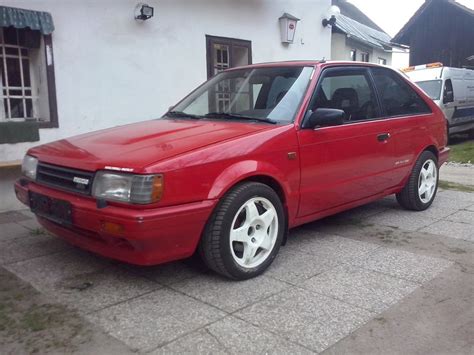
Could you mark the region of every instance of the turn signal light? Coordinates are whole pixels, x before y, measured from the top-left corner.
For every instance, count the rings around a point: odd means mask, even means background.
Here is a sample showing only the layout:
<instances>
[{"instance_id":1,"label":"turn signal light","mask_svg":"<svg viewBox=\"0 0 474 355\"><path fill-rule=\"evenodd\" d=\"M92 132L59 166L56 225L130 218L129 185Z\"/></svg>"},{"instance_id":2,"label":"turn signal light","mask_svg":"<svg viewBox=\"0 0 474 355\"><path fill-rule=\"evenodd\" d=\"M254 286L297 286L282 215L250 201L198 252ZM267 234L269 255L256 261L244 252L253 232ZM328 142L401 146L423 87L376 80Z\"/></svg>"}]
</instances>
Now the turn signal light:
<instances>
[{"instance_id":1,"label":"turn signal light","mask_svg":"<svg viewBox=\"0 0 474 355\"><path fill-rule=\"evenodd\" d=\"M120 236L124 234L124 227L123 225L111 222L103 221L102 224L102 231L109 234L116 235Z\"/></svg>"},{"instance_id":2,"label":"turn signal light","mask_svg":"<svg viewBox=\"0 0 474 355\"><path fill-rule=\"evenodd\" d=\"M156 202L160 200L162 196L163 192L163 176L161 175L156 175L154 178L152 188L151 200L152 202Z\"/></svg>"}]
</instances>

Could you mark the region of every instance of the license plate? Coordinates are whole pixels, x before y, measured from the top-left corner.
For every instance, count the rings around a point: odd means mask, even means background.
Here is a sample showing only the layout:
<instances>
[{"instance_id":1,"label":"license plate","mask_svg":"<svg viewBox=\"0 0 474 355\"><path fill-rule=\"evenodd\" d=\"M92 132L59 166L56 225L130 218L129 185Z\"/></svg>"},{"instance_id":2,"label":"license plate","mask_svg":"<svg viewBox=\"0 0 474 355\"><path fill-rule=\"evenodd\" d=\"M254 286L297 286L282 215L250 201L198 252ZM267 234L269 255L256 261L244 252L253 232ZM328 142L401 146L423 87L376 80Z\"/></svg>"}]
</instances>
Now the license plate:
<instances>
[{"instance_id":1,"label":"license plate","mask_svg":"<svg viewBox=\"0 0 474 355\"><path fill-rule=\"evenodd\" d=\"M72 224L72 207L70 202L63 200L52 198L47 196L32 192L30 192L30 207L32 212L40 216L61 224Z\"/></svg>"}]
</instances>

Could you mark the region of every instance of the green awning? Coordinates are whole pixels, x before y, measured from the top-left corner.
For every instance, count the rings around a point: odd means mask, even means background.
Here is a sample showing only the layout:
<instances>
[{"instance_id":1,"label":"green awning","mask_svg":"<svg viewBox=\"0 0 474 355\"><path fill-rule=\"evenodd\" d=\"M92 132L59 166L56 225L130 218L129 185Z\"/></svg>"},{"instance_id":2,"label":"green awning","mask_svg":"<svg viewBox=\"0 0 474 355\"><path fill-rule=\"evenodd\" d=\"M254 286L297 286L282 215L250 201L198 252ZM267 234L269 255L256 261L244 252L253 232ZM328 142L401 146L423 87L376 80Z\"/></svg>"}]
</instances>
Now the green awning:
<instances>
[{"instance_id":1,"label":"green awning","mask_svg":"<svg viewBox=\"0 0 474 355\"><path fill-rule=\"evenodd\" d=\"M44 35L51 34L54 30L54 26L51 14L47 12L36 11L16 8L0 6L0 27L7 27L12 26L18 29L27 28L40 31Z\"/></svg>"}]
</instances>

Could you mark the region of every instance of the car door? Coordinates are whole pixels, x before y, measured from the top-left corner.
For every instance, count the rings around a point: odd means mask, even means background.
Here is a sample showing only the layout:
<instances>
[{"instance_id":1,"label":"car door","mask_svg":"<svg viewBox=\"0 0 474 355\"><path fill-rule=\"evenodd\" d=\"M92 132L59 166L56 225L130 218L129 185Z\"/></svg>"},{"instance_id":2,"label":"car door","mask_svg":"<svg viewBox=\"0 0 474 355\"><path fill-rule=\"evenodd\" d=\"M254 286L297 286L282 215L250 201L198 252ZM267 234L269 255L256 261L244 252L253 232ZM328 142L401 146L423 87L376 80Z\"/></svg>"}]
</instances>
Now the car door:
<instances>
[{"instance_id":1,"label":"car door","mask_svg":"<svg viewBox=\"0 0 474 355\"><path fill-rule=\"evenodd\" d=\"M305 116L306 119L310 113L319 108L332 108L345 110L345 123L339 126L299 129L298 134L300 147L301 173L299 217L308 216L315 213L360 200L384 191L394 183L390 173L395 163L394 149L391 139L391 128L388 122L380 119L381 112L368 67L331 67L323 70Z\"/></svg>"},{"instance_id":2,"label":"car door","mask_svg":"<svg viewBox=\"0 0 474 355\"><path fill-rule=\"evenodd\" d=\"M432 129L430 126L430 121L426 119L426 115L431 114L431 110L423 100L401 75L388 68L381 68L377 67L371 69L373 79L381 102L383 119L390 123L391 135L391 140L394 148L395 160L391 177L395 180L394 186L401 184L413 165L414 161L417 157L420 147L425 141L424 137L428 137Z\"/></svg>"}]
</instances>

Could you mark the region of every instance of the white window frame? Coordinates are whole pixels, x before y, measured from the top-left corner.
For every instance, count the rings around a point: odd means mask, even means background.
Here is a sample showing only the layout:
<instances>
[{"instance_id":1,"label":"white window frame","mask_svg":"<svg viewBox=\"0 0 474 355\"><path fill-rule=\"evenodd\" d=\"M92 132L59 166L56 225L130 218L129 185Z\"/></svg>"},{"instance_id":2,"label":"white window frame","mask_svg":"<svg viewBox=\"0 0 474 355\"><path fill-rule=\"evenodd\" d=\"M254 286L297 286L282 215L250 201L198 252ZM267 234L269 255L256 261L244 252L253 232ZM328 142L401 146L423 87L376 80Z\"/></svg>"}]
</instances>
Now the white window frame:
<instances>
[{"instance_id":1,"label":"white window frame","mask_svg":"<svg viewBox=\"0 0 474 355\"><path fill-rule=\"evenodd\" d=\"M4 44L4 28L0 26L0 43L1 59L3 62L3 73L0 72L0 121L5 121L9 122L14 121L24 121L27 119L36 119L38 95L34 95L38 92L35 88L31 67L31 59L29 55L24 56L21 49L27 50L29 54L31 49L18 45ZM7 63L7 58L14 59L19 61L21 86L9 86ZM11 99L21 99L22 101L24 117L12 117L11 104ZM23 59L27 59L29 66L30 86L25 86L25 82L23 66ZM31 100L32 104L32 117L26 117L27 109L26 100ZM6 52L7 48L11 48L16 49L18 55L8 54ZM11 95L10 90L16 90L21 91L21 95ZM3 86L2 81L3 75L5 78L5 87ZM30 95L26 95L26 91L30 91ZM17 39L18 37L18 29L17 31Z\"/></svg>"}]
</instances>

